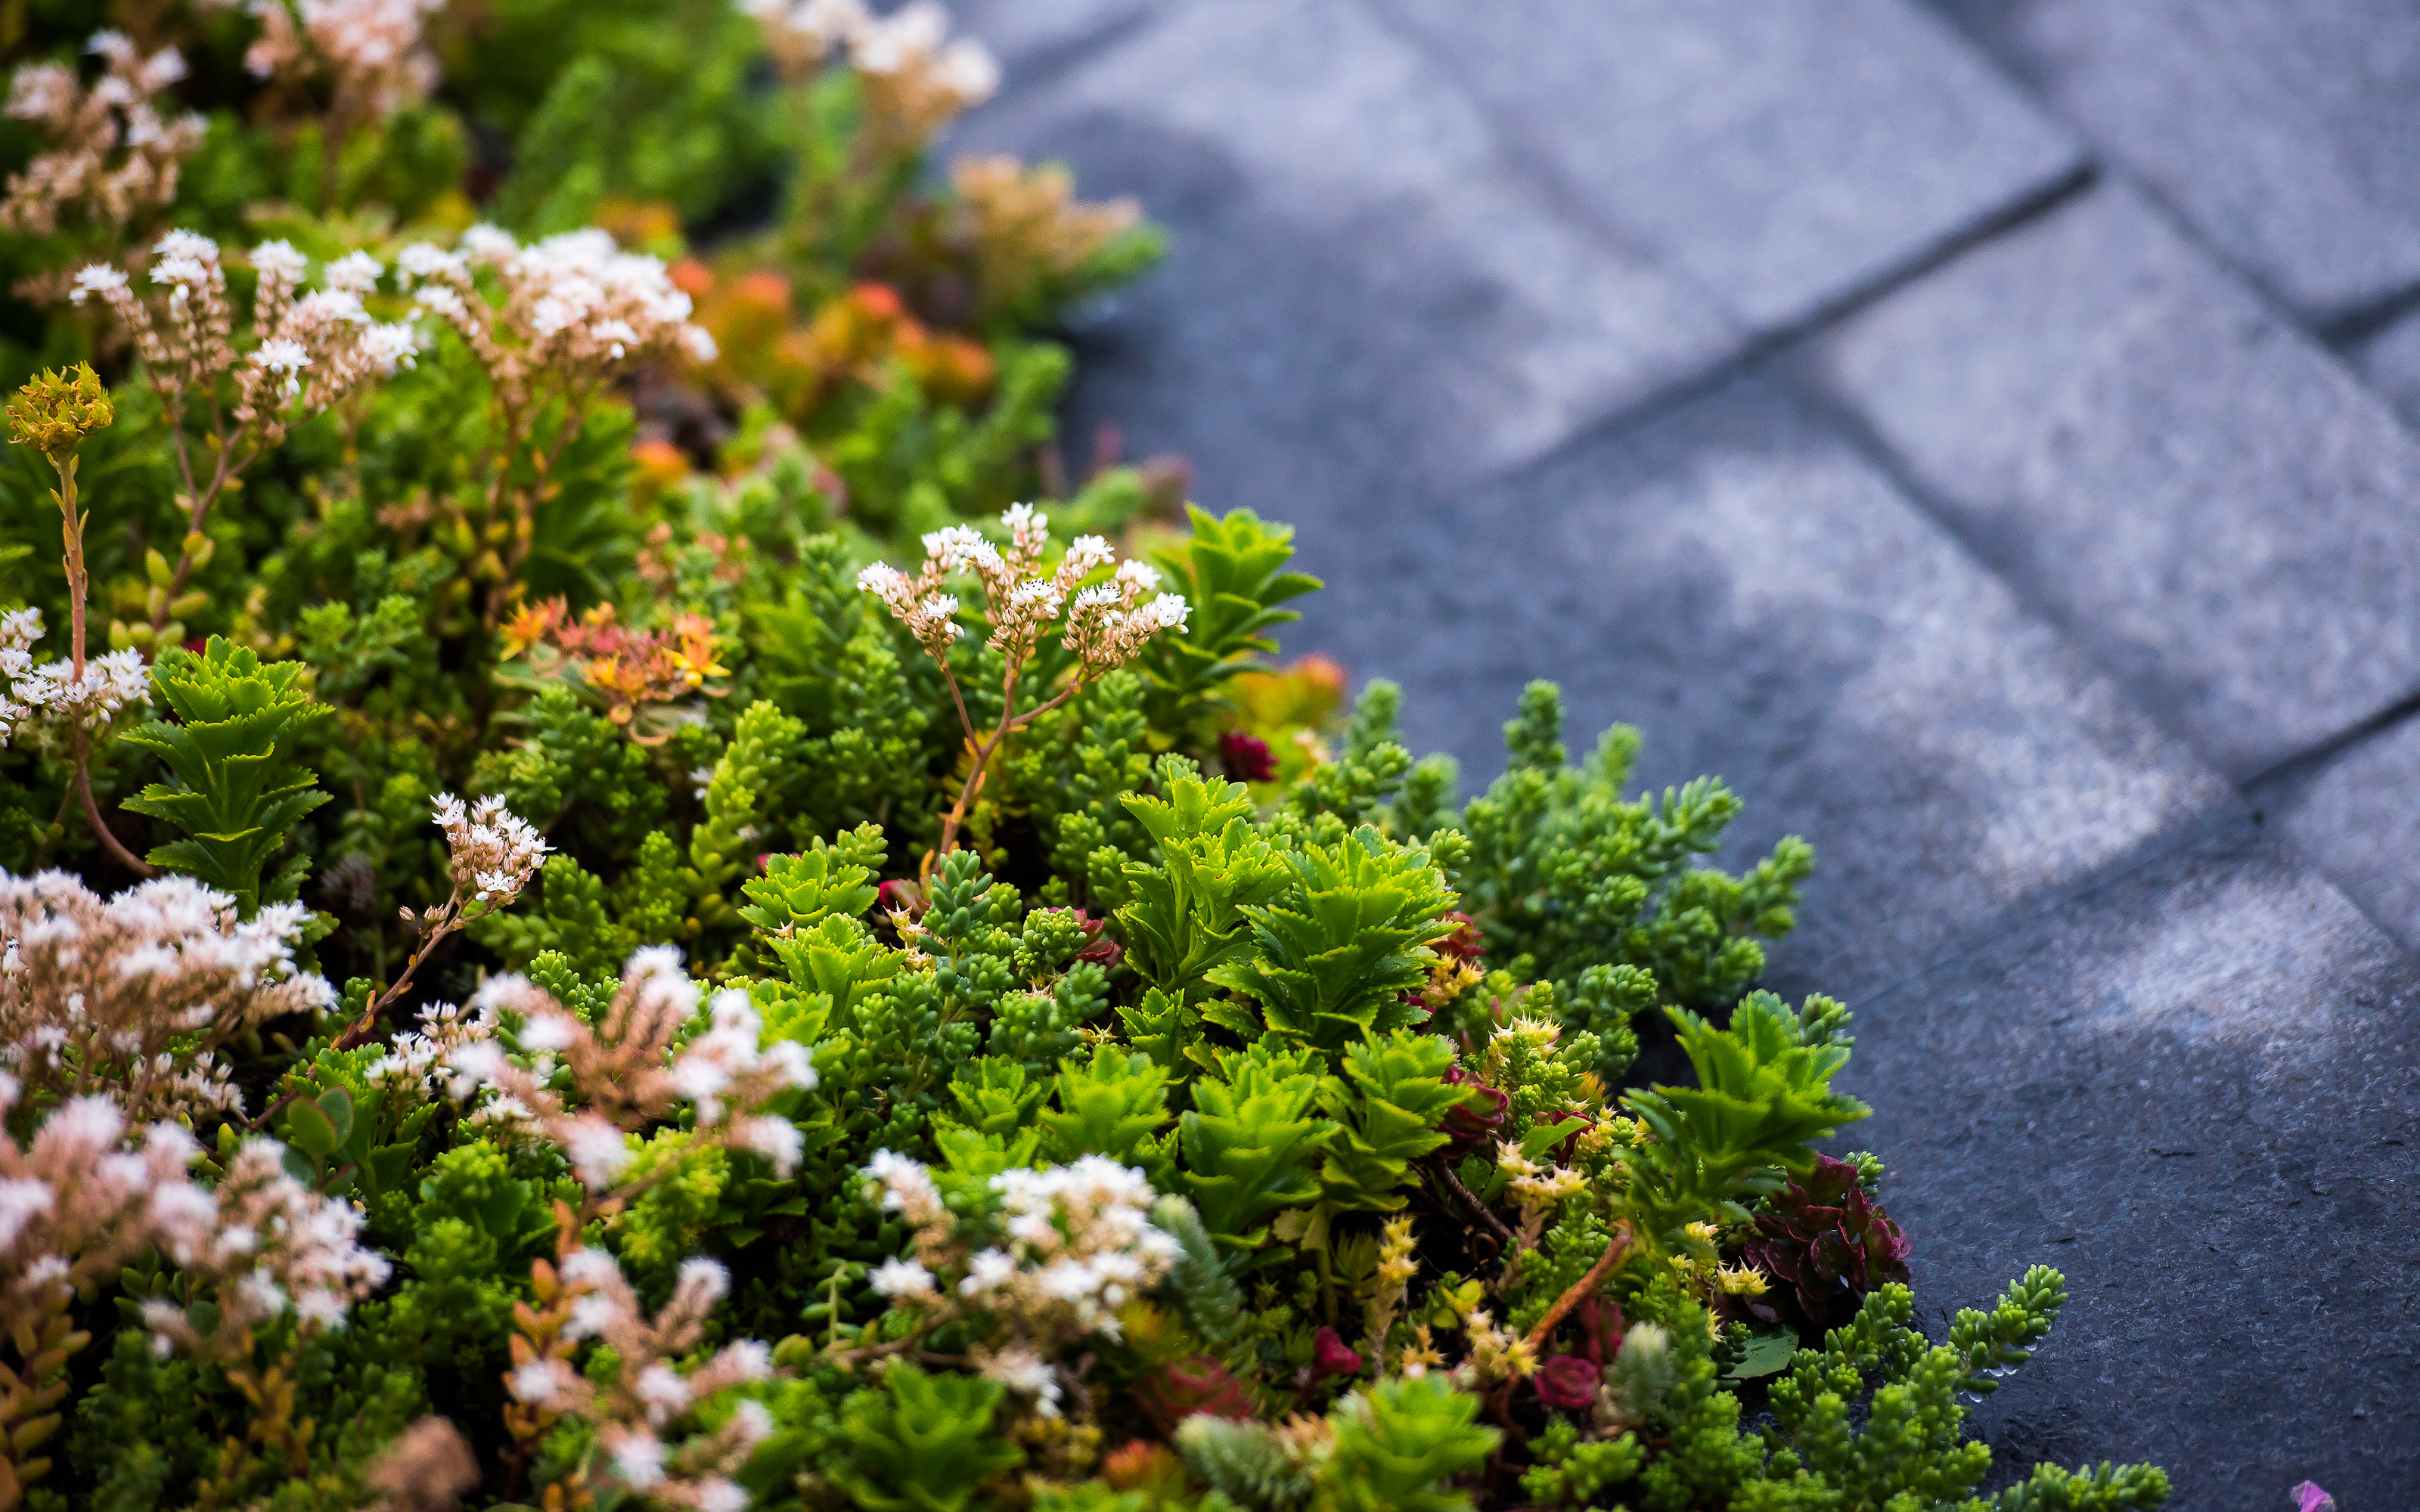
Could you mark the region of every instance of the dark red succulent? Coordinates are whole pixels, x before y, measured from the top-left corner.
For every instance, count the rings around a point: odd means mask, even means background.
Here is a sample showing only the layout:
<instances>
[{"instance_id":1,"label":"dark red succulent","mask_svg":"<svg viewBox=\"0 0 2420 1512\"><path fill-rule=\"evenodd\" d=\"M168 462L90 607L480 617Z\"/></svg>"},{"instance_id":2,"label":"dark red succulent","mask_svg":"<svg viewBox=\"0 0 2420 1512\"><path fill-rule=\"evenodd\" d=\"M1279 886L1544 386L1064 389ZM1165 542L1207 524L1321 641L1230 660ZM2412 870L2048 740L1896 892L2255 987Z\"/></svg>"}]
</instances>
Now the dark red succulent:
<instances>
[{"instance_id":1,"label":"dark red succulent","mask_svg":"<svg viewBox=\"0 0 2420 1512\"><path fill-rule=\"evenodd\" d=\"M1889 1282L1907 1283L1912 1241L1862 1189L1855 1165L1820 1155L1814 1171L1770 1198L1741 1251L1745 1259L1788 1288L1805 1322L1821 1328L1847 1320L1868 1293ZM1753 1305L1750 1310L1761 1315L1769 1308ZM1770 1304L1783 1299L1770 1296L1761 1301Z\"/></svg>"},{"instance_id":2,"label":"dark red succulent","mask_svg":"<svg viewBox=\"0 0 2420 1512\"><path fill-rule=\"evenodd\" d=\"M1474 960L1484 953L1483 936L1476 921L1467 913L1452 911L1440 916L1442 919L1455 921L1457 926L1452 933L1432 944L1432 949L1441 955L1463 961Z\"/></svg>"},{"instance_id":3,"label":"dark red succulent","mask_svg":"<svg viewBox=\"0 0 2420 1512\"><path fill-rule=\"evenodd\" d=\"M1602 1372L1598 1365L1580 1355L1562 1354L1549 1357L1541 1364L1533 1379L1539 1397L1548 1407L1569 1412L1587 1409L1593 1404Z\"/></svg>"},{"instance_id":4,"label":"dark red succulent","mask_svg":"<svg viewBox=\"0 0 2420 1512\"><path fill-rule=\"evenodd\" d=\"M1449 1068L1441 1078L1447 1086L1466 1088L1472 1095L1446 1113L1439 1125L1458 1151L1485 1147L1497 1138L1509 1119L1511 1099L1506 1093L1484 1083L1474 1073L1458 1065Z\"/></svg>"},{"instance_id":5,"label":"dark red succulent","mask_svg":"<svg viewBox=\"0 0 2420 1512\"><path fill-rule=\"evenodd\" d=\"M1219 1360L1204 1352L1164 1364L1144 1378L1136 1394L1139 1404L1164 1433L1172 1432L1177 1423L1198 1412L1242 1420L1254 1416L1253 1405L1243 1385Z\"/></svg>"},{"instance_id":6,"label":"dark red succulent","mask_svg":"<svg viewBox=\"0 0 2420 1512\"><path fill-rule=\"evenodd\" d=\"M1622 1309L1617 1301L1590 1296L1582 1299L1572 1314L1582 1334L1581 1354L1591 1364L1601 1367L1620 1350L1628 1326Z\"/></svg>"},{"instance_id":7,"label":"dark red succulent","mask_svg":"<svg viewBox=\"0 0 2420 1512\"><path fill-rule=\"evenodd\" d=\"M904 911L911 919L921 917L929 903L923 886L908 878L882 881L877 887L877 908L885 915Z\"/></svg>"},{"instance_id":8,"label":"dark red succulent","mask_svg":"<svg viewBox=\"0 0 2420 1512\"><path fill-rule=\"evenodd\" d=\"M1106 935L1107 919L1094 919L1081 908L1075 911L1083 932L1084 947L1076 953L1075 960L1101 964L1105 968L1117 965L1124 959L1122 943Z\"/></svg>"},{"instance_id":9,"label":"dark red succulent","mask_svg":"<svg viewBox=\"0 0 2420 1512\"><path fill-rule=\"evenodd\" d=\"M1278 772L1276 758L1267 743L1259 737L1240 730L1228 730L1219 736L1221 762L1229 777L1236 780L1250 782L1273 781Z\"/></svg>"},{"instance_id":10,"label":"dark red succulent","mask_svg":"<svg viewBox=\"0 0 2420 1512\"><path fill-rule=\"evenodd\" d=\"M1315 1335L1312 1369L1315 1381L1333 1376L1350 1377L1358 1375L1364 1364L1361 1354L1346 1346L1334 1327L1322 1327Z\"/></svg>"},{"instance_id":11,"label":"dark red succulent","mask_svg":"<svg viewBox=\"0 0 2420 1512\"><path fill-rule=\"evenodd\" d=\"M1568 1123L1573 1125L1572 1133L1556 1146L1552 1152L1552 1159L1559 1164L1569 1164L1576 1155L1576 1143L1580 1135L1592 1126L1593 1121L1588 1115L1574 1110L1564 1109L1544 1114L1544 1120L1552 1123Z\"/></svg>"}]
</instances>

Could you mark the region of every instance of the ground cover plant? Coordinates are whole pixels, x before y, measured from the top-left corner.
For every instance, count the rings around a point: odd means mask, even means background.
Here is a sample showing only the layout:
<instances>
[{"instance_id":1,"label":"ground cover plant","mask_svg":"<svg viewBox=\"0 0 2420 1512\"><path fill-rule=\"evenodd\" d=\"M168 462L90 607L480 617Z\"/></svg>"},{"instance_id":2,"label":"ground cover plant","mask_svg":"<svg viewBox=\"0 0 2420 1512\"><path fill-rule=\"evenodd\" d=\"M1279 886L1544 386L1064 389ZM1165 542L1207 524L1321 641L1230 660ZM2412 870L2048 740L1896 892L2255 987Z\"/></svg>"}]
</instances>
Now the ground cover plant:
<instances>
[{"instance_id":1,"label":"ground cover plant","mask_svg":"<svg viewBox=\"0 0 2420 1512\"><path fill-rule=\"evenodd\" d=\"M1177 467L1064 466L1050 424L1068 363L1051 323L1148 264L1158 243L1131 207L1083 204L1063 171L929 151L995 70L928 6L876 16L844 0L121 1L11 7L0 363L11 392L0 531L0 1507L1111 1509L2147 1507L2166 1496L2156 1469L2041 1467L1992 1494L1962 1412L2041 1341L2065 1297L2046 1267L1925 1336L1878 1160L1820 1152L1868 1111L1831 1087L1853 1047L1843 1006L1754 990L1814 860L1794 839L1735 876L1703 867L1741 804L1718 780L1634 795L1627 728L1573 762L1555 688L1532 686L1507 725L1508 770L1465 801L1451 762L1402 748L1395 688L1279 656L1276 633L1310 592L1281 525L1184 506Z\"/></svg>"}]
</instances>

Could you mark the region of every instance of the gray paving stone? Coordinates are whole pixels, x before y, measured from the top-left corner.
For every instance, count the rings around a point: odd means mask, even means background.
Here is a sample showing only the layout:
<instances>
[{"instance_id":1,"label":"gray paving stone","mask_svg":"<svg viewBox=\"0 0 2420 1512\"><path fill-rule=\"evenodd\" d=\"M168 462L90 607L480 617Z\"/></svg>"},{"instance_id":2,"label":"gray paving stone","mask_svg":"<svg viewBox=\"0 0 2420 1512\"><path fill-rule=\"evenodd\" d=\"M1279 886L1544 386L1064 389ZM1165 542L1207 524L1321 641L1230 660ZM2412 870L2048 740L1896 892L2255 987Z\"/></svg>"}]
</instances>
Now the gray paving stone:
<instances>
[{"instance_id":1,"label":"gray paving stone","mask_svg":"<svg viewBox=\"0 0 2420 1512\"><path fill-rule=\"evenodd\" d=\"M1732 386L1630 436L1592 442L1483 494L1404 515L1392 557L1359 563L1315 631L1358 674L1393 676L1405 684L1408 745L1454 752L1473 790L1503 766L1498 731L1531 677L1563 685L1575 752L1618 718L1644 731L1640 782L1654 789L1709 771L1726 778L1748 803L1724 863L1742 865L1788 832L1815 844L1819 871L1799 927L1771 960L1776 988L1861 997L1946 957L1962 939L2126 859L2232 797L2229 787L2142 716L1851 447L1779 385L1759 379Z\"/></svg>"},{"instance_id":2,"label":"gray paving stone","mask_svg":"<svg viewBox=\"0 0 2420 1512\"><path fill-rule=\"evenodd\" d=\"M2071 173L2080 162L2078 147L1933 15L1900 0L1382 0L1514 131L1524 151L1566 185L1575 203L1664 253L1758 329L1794 324Z\"/></svg>"},{"instance_id":3,"label":"gray paving stone","mask_svg":"<svg viewBox=\"0 0 2420 1512\"><path fill-rule=\"evenodd\" d=\"M991 50L1003 67L1003 88L1012 91L1029 87L1054 66L1141 22L1155 9L1153 0L956 0L951 8L962 31L980 39Z\"/></svg>"},{"instance_id":4,"label":"gray paving stone","mask_svg":"<svg viewBox=\"0 0 2420 1512\"><path fill-rule=\"evenodd\" d=\"M1176 7L1030 96L1014 96L969 119L954 144L1069 161L1086 194L1137 193L1174 236L1170 262L1088 332L1078 427L1107 410L1124 425L1136 450L1176 449L1196 460L1203 498L1292 518L1383 500L1404 478L1468 479L1512 465L1736 349L1740 332L1704 296L1562 215L1507 165L1484 119L1417 49L1380 27L1351 0L1264 0L1260 5Z\"/></svg>"},{"instance_id":5,"label":"gray paving stone","mask_svg":"<svg viewBox=\"0 0 2420 1512\"><path fill-rule=\"evenodd\" d=\"M2256 795L2267 810L2328 874L2406 948L2420 952L2420 722L2406 720L2344 752L2315 772L2298 778L2278 791Z\"/></svg>"},{"instance_id":6,"label":"gray paving stone","mask_svg":"<svg viewBox=\"0 0 2420 1512\"><path fill-rule=\"evenodd\" d=\"M2119 162L2151 184L2226 255L2305 314L2321 319L2420 282L2420 10L2397 0L1943 0L1945 8Z\"/></svg>"},{"instance_id":7,"label":"gray paving stone","mask_svg":"<svg viewBox=\"0 0 2420 1512\"><path fill-rule=\"evenodd\" d=\"M2412 315L2396 321L2363 343L2349 355L2356 369L2413 425L2420 425L2420 315Z\"/></svg>"},{"instance_id":8,"label":"gray paving stone","mask_svg":"<svg viewBox=\"0 0 2420 1512\"><path fill-rule=\"evenodd\" d=\"M2420 452L2386 406L2329 355L2276 317L2125 191L2105 187L1970 254L1825 334L1808 352L1808 372L1856 409L1974 547L2108 661L2154 711L2177 720L2230 776L2248 778L2393 704L2420 680Z\"/></svg>"},{"instance_id":9,"label":"gray paving stone","mask_svg":"<svg viewBox=\"0 0 2420 1512\"><path fill-rule=\"evenodd\" d=\"M2038 1357L1974 1413L2000 1460L2151 1460L2169 1470L2178 1508L2286 1508L2289 1486L2314 1478L2348 1508L2407 1505L2420 1458L2420 1305L2412 1284L2410 1217L2420 1198L2420 986L2410 960L2274 835L2241 823L2010 931L1995 945L1909 982L1863 1010L1846 1085L1878 1109L1841 1139L1885 1160L1885 1202L1912 1236L1918 1304L1935 1338L1959 1306L1982 1306L2030 1262L2064 1272L2071 1303Z\"/></svg>"}]
</instances>

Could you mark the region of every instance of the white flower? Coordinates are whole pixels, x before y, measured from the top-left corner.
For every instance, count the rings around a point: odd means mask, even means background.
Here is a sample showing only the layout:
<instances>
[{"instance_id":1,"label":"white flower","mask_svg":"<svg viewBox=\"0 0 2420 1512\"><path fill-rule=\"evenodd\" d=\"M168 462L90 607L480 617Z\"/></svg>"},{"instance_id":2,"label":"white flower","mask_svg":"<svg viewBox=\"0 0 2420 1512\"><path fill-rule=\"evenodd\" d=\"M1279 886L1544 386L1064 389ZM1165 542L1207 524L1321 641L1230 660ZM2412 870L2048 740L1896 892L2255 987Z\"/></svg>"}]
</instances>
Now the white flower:
<instances>
[{"instance_id":1,"label":"white flower","mask_svg":"<svg viewBox=\"0 0 2420 1512\"><path fill-rule=\"evenodd\" d=\"M935 1290L934 1276L923 1264L910 1259L894 1258L876 1268L870 1280L871 1288L879 1295L892 1298L932 1295Z\"/></svg>"}]
</instances>

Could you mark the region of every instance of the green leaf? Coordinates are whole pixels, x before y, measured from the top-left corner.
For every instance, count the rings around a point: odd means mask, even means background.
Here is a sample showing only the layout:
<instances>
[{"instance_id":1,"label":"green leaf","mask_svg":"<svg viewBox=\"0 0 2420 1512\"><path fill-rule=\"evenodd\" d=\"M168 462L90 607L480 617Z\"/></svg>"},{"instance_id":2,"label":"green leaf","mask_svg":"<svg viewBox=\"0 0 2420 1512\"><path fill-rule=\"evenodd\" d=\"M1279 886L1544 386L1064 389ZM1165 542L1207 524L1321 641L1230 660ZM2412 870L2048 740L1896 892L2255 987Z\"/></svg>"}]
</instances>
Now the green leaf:
<instances>
[{"instance_id":1,"label":"green leaf","mask_svg":"<svg viewBox=\"0 0 2420 1512\"><path fill-rule=\"evenodd\" d=\"M318 1160L326 1160L342 1146L343 1138L329 1114L318 1103L299 1100L288 1106L286 1116L287 1137L292 1145Z\"/></svg>"},{"instance_id":2,"label":"green leaf","mask_svg":"<svg viewBox=\"0 0 2420 1512\"><path fill-rule=\"evenodd\" d=\"M1787 1367L1799 1348L1799 1341L1795 1329L1776 1328L1759 1332L1750 1337L1739 1361L1724 1373L1726 1379L1744 1380L1772 1375Z\"/></svg>"},{"instance_id":3,"label":"green leaf","mask_svg":"<svg viewBox=\"0 0 2420 1512\"><path fill-rule=\"evenodd\" d=\"M231 895L246 918L266 903L291 902L305 872L289 864L265 887L261 872L304 817L331 798L316 789L317 774L295 764L291 753L308 726L326 712L301 687L302 662L261 663L254 652L213 636L200 656L178 647L163 654L151 670L154 694L177 718L152 721L125 733L125 742L157 754L175 780L148 785L121 807L173 824L189 837L153 849L147 859Z\"/></svg>"}]
</instances>

